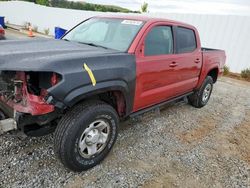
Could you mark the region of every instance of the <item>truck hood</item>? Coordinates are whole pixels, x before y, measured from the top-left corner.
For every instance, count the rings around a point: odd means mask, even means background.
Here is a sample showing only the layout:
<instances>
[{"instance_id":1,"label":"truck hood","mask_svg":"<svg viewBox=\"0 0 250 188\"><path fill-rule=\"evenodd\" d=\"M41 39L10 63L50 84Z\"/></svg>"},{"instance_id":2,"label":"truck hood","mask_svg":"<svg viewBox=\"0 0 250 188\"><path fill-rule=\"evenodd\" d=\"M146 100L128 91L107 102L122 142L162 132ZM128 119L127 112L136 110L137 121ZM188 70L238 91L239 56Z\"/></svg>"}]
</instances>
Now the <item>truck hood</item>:
<instances>
[{"instance_id":1,"label":"truck hood","mask_svg":"<svg viewBox=\"0 0 250 188\"><path fill-rule=\"evenodd\" d=\"M32 40L23 40L1 41L0 44L0 70L28 71L50 71L56 68L59 69L61 68L61 62L69 61L73 64L74 60L78 61L90 57L107 56L107 54L116 54L121 52L115 50L92 46L69 41L48 39L36 39Z\"/></svg>"},{"instance_id":2,"label":"truck hood","mask_svg":"<svg viewBox=\"0 0 250 188\"><path fill-rule=\"evenodd\" d=\"M32 40L20 41L8 41L0 42L0 71L19 71L44 72L56 72L62 76L60 82L48 89L48 95L53 97L53 103L56 107L61 108L65 106L72 106L81 100L90 95L96 94L101 92L113 90L118 90L122 92L126 99L126 112L132 111L133 105L133 101L135 90L136 70L135 55L104 48L91 46L67 41L46 39ZM91 76L96 80L96 85L94 85Z\"/></svg>"}]
</instances>

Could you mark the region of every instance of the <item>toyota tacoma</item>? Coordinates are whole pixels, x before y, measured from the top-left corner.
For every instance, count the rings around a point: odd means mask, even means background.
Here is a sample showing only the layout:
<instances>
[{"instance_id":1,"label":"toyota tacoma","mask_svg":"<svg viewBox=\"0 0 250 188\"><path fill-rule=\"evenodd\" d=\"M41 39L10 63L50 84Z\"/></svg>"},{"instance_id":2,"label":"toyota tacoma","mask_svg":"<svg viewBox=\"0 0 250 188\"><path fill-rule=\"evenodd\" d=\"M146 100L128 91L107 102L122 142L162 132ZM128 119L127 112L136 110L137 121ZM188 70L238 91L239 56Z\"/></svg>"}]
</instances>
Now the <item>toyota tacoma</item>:
<instances>
[{"instance_id":1,"label":"toyota tacoma","mask_svg":"<svg viewBox=\"0 0 250 188\"><path fill-rule=\"evenodd\" d=\"M214 84L222 73L226 57L223 50L201 48L201 42L196 28L187 24L164 19L132 16L103 16L89 18L76 26L65 34L60 40L48 39L16 40L0 42L0 133L3 134L10 131L21 131L29 136L40 136L54 132L54 145L55 153L64 165L70 169L76 171L86 170L96 165L104 159L110 151L117 138L119 121L132 117L161 106L167 103L186 98L193 107L200 108L206 105L210 97Z\"/></svg>"}]
</instances>

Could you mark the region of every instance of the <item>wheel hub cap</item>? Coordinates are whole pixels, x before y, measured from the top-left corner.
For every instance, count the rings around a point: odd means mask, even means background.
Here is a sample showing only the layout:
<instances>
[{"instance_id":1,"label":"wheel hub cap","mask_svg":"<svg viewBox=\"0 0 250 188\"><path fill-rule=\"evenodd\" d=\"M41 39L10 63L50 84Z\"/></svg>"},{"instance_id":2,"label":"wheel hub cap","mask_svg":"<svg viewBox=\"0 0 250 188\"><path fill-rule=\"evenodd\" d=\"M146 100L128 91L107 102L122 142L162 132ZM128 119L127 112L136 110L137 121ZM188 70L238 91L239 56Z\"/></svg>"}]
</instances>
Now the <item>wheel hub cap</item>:
<instances>
[{"instance_id":1,"label":"wheel hub cap","mask_svg":"<svg viewBox=\"0 0 250 188\"><path fill-rule=\"evenodd\" d=\"M87 135L86 139L86 143L87 145L91 145L97 143L98 140L100 136L100 134L97 129L94 129L90 131Z\"/></svg>"},{"instance_id":2,"label":"wheel hub cap","mask_svg":"<svg viewBox=\"0 0 250 188\"><path fill-rule=\"evenodd\" d=\"M203 102L206 102L208 99L210 95L212 88L211 84L208 84L205 88L203 92L202 99Z\"/></svg>"},{"instance_id":3,"label":"wheel hub cap","mask_svg":"<svg viewBox=\"0 0 250 188\"><path fill-rule=\"evenodd\" d=\"M100 153L106 146L109 139L108 139L110 135L110 125L107 121L103 120L97 120L92 123L85 129L80 138L78 145L78 150L81 156L85 158L89 158L94 156L96 154Z\"/></svg>"}]
</instances>

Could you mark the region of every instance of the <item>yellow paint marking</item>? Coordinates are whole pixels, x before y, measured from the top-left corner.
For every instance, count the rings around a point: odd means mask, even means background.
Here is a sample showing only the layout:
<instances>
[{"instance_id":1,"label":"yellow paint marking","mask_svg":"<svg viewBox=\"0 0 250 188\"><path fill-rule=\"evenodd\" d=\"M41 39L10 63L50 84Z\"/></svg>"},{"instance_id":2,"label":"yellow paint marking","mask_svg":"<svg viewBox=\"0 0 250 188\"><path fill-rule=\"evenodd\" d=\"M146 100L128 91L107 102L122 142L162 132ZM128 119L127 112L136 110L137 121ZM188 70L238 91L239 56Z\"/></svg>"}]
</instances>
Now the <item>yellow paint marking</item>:
<instances>
[{"instance_id":1,"label":"yellow paint marking","mask_svg":"<svg viewBox=\"0 0 250 188\"><path fill-rule=\"evenodd\" d=\"M84 63L84 69L87 71L90 78L92 82L92 85L95 86L96 84L96 80L92 71L87 65L87 64Z\"/></svg>"}]
</instances>

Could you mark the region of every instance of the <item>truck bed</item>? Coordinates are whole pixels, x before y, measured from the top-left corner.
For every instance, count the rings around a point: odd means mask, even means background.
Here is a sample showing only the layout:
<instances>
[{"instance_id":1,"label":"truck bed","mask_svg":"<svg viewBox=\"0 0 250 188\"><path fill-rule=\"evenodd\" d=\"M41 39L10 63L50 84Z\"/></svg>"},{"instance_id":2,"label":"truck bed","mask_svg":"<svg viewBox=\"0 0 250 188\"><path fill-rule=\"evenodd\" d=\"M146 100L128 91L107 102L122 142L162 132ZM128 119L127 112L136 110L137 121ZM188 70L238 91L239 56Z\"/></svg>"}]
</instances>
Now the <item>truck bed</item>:
<instances>
[{"instance_id":1,"label":"truck bed","mask_svg":"<svg viewBox=\"0 0 250 188\"><path fill-rule=\"evenodd\" d=\"M224 50L217 49L207 48L203 47L201 48L202 52L211 51L222 51Z\"/></svg>"},{"instance_id":2,"label":"truck bed","mask_svg":"<svg viewBox=\"0 0 250 188\"><path fill-rule=\"evenodd\" d=\"M224 50L217 49L205 48L201 48L202 52L203 62L203 68L201 69L210 69L212 67L216 67L218 66L219 75L221 75L223 72L223 66L225 65L225 61L226 57L225 52Z\"/></svg>"}]
</instances>

